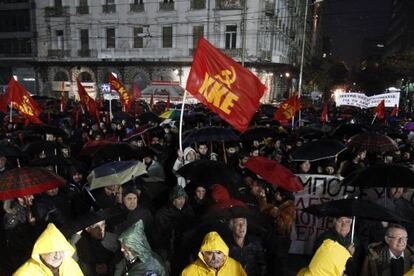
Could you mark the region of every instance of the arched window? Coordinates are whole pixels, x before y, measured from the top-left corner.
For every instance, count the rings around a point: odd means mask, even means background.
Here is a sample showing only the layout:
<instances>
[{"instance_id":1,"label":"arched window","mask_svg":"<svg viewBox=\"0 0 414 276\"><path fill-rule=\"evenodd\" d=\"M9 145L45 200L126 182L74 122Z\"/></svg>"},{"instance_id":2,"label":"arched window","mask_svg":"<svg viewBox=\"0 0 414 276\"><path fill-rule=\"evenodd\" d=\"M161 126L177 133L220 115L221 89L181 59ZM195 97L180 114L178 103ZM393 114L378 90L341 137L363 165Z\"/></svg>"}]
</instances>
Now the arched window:
<instances>
[{"instance_id":1,"label":"arched window","mask_svg":"<svg viewBox=\"0 0 414 276\"><path fill-rule=\"evenodd\" d=\"M82 82L91 82L93 81L92 78L91 74L87 72L81 72L79 75L79 80Z\"/></svg>"}]
</instances>

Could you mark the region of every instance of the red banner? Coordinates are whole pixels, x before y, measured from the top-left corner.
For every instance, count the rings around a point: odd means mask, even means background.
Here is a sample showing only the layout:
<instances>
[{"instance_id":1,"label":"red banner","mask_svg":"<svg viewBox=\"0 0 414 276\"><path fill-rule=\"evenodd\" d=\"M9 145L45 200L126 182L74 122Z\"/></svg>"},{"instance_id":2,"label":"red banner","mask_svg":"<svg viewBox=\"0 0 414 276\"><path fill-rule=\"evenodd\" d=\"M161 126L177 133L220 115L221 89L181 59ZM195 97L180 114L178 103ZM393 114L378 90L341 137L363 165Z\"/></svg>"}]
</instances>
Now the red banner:
<instances>
[{"instance_id":1,"label":"red banner","mask_svg":"<svg viewBox=\"0 0 414 276\"><path fill-rule=\"evenodd\" d=\"M131 99L127 89L125 87L112 73L109 73L109 80L111 88L112 88L118 92L123 106L124 106L125 111L129 111L131 106Z\"/></svg>"},{"instance_id":2,"label":"red banner","mask_svg":"<svg viewBox=\"0 0 414 276\"><path fill-rule=\"evenodd\" d=\"M91 117L99 118L98 112L95 100L90 97L83 86L82 85L79 79L77 79L77 81L78 93L80 98L80 102L82 106L86 107L87 110Z\"/></svg>"},{"instance_id":3,"label":"red banner","mask_svg":"<svg viewBox=\"0 0 414 276\"><path fill-rule=\"evenodd\" d=\"M19 83L12 77L8 85L8 88L6 92L7 103L9 104L11 103L13 108L19 111L19 113L29 120L32 124L43 124L43 122L38 118L42 111L35 101L21 84Z\"/></svg>"},{"instance_id":4,"label":"red banner","mask_svg":"<svg viewBox=\"0 0 414 276\"><path fill-rule=\"evenodd\" d=\"M274 115L274 119L278 121L284 121L289 120L293 117L295 116L296 112L300 110L301 106L300 102L300 98L296 95L290 97L284 102L281 105L276 111Z\"/></svg>"},{"instance_id":5,"label":"red banner","mask_svg":"<svg viewBox=\"0 0 414 276\"><path fill-rule=\"evenodd\" d=\"M383 119L385 116L385 100L382 100L375 109L375 112L376 118L381 119Z\"/></svg>"},{"instance_id":6,"label":"red banner","mask_svg":"<svg viewBox=\"0 0 414 276\"><path fill-rule=\"evenodd\" d=\"M232 59L223 54L206 40L200 37L187 83L186 89L197 99L218 115L229 123L236 129L242 132L246 130L253 115L259 107L261 98L266 88L255 75Z\"/></svg>"},{"instance_id":7,"label":"red banner","mask_svg":"<svg viewBox=\"0 0 414 276\"><path fill-rule=\"evenodd\" d=\"M320 119L322 123L327 123L328 121L328 104L325 104L322 111L321 117Z\"/></svg>"}]
</instances>

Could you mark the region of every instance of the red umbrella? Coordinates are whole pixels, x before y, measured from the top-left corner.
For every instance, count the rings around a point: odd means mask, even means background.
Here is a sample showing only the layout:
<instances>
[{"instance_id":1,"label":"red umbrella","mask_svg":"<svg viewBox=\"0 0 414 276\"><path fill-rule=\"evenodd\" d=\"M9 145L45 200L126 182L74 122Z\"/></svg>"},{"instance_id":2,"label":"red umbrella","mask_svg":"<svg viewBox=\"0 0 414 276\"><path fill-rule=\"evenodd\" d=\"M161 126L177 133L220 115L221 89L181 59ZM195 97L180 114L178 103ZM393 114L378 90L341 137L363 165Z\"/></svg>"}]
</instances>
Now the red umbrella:
<instances>
[{"instance_id":1,"label":"red umbrella","mask_svg":"<svg viewBox=\"0 0 414 276\"><path fill-rule=\"evenodd\" d=\"M0 200L4 200L18 197L22 197L38 193L55 188L65 183L65 180L47 169L34 167L23 167L21 168L17 168L7 171L1 175L0 180Z\"/></svg>"},{"instance_id":2,"label":"red umbrella","mask_svg":"<svg viewBox=\"0 0 414 276\"><path fill-rule=\"evenodd\" d=\"M275 161L259 156L253 156L246 162L245 167L247 168L271 184L284 189L291 192L295 192L303 190L303 186L299 178L289 170Z\"/></svg>"}]
</instances>

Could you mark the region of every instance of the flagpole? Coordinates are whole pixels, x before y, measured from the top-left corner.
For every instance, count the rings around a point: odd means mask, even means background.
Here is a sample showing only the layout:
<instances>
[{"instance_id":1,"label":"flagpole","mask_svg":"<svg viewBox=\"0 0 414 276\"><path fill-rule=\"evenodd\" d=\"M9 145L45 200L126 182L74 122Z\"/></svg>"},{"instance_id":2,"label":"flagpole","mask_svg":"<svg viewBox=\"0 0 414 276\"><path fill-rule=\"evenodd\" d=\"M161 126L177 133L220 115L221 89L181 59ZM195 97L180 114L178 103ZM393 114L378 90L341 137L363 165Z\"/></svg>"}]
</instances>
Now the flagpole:
<instances>
[{"instance_id":1,"label":"flagpole","mask_svg":"<svg viewBox=\"0 0 414 276\"><path fill-rule=\"evenodd\" d=\"M9 107L10 111L10 116L9 114L10 119L9 120L11 124L13 122L12 115L12 102L10 102L10 109Z\"/></svg>"},{"instance_id":2,"label":"flagpole","mask_svg":"<svg viewBox=\"0 0 414 276\"><path fill-rule=\"evenodd\" d=\"M180 151L183 152L182 139L182 134L183 118L184 108L187 94L187 90L185 88L184 93L184 95L183 95L181 111L180 116L179 133L179 143Z\"/></svg>"},{"instance_id":3,"label":"flagpole","mask_svg":"<svg viewBox=\"0 0 414 276\"><path fill-rule=\"evenodd\" d=\"M291 125L292 132L294 129L294 118L296 117L292 116Z\"/></svg>"},{"instance_id":4,"label":"flagpole","mask_svg":"<svg viewBox=\"0 0 414 276\"><path fill-rule=\"evenodd\" d=\"M375 114L373 119L371 125L373 125L376 119L377 115L378 114Z\"/></svg>"},{"instance_id":5,"label":"flagpole","mask_svg":"<svg viewBox=\"0 0 414 276\"><path fill-rule=\"evenodd\" d=\"M112 110L112 95L110 95L109 104L109 117L111 123L113 117Z\"/></svg>"}]
</instances>

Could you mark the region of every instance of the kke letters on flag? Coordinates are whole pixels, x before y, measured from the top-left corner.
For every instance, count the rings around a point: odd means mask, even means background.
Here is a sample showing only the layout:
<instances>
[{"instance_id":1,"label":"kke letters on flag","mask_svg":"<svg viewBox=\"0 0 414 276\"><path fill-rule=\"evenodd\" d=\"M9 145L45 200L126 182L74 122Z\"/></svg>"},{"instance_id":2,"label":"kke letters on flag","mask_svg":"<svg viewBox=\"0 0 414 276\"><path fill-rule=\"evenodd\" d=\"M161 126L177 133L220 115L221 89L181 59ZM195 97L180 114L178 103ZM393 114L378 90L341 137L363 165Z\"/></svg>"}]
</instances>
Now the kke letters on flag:
<instances>
[{"instance_id":1,"label":"kke letters on flag","mask_svg":"<svg viewBox=\"0 0 414 276\"><path fill-rule=\"evenodd\" d=\"M197 99L230 124L236 129L242 132L246 130L252 117L260 105L260 100L266 88L255 75L232 59L223 54L206 40L200 37L188 79L186 89Z\"/></svg>"},{"instance_id":2,"label":"kke letters on flag","mask_svg":"<svg viewBox=\"0 0 414 276\"><path fill-rule=\"evenodd\" d=\"M125 111L129 111L131 106L131 101L130 96L127 90L123 84L110 72L109 75L109 80L111 88L115 89L119 94L121 102L125 109Z\"/></svg>"},{"instance_id":3,"label":"kke letters on flag","mask_svg":"<svg viewBox=\"0 0 414 276\"><path fill-rule=\"evenodd\" d=\"M32 124L43 124L43 122L38 118L42 111L35 101L21 84L19 83L12 77L8 85L8 88L5 94L7 99L7 103L12 105L13 108L19 111L19 113L29 120Z\"/></svg>"}]
</instances>

